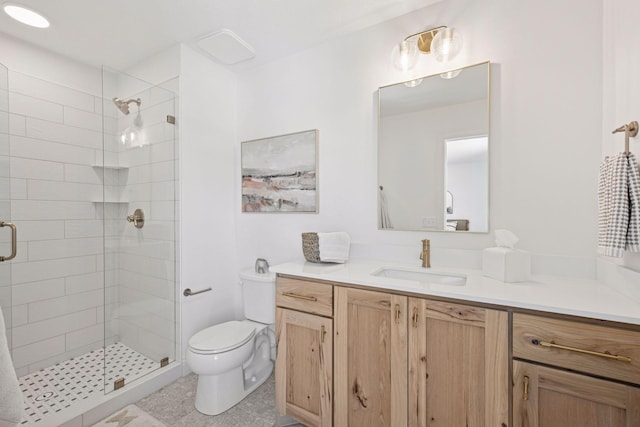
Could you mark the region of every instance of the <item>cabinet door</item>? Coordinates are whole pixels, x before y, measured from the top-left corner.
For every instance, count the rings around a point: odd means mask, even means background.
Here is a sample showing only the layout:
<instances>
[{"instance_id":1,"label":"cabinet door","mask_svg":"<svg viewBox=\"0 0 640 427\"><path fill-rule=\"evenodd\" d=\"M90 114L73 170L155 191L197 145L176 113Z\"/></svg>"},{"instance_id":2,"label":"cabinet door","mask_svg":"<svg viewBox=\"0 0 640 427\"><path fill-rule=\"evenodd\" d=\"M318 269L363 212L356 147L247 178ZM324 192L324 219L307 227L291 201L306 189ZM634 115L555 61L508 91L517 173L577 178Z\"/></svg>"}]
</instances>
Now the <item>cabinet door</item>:
<instances>
[{"instance_id":1,"label":"cabinet door","mask_svg":"<svg viewBox=\"0 0 640 427\"><path fill-rule=\"evenodd\" d=\"M631 427L640 426L640 389L606 380L518 361L514 361L513 399L514 403L514 427L544 427L551 426L574 427Z\"/></svg>"},{"instance_id":2,"label":"cabinet door","mask_svg":"<svg viewBox=\"0 0 640 427\"><path fill-rule=\"evenodd\" d=\"M456 304L411 298L409 304L409 425L413 427L439 426L446 427L468 426L508 427L509 409L509 393L508 316L506 312Z\"/></svg>"},{"instance_id":3,"label":"cabinet door","mask_svg":"<svg viewBox=\"0 0 640 427\"><path fill-rule=\"evenodd\" d=\"M335 306L334 314L335 326L335 378L334 382L335 398L335 426L364 427L403 427L407 425L407 297L336 286L334 290Z\"/></svg>"},{"instance_id":4,"label":"cabinet door","mask_svg":"<svg viewBox=\"0 0 640 427\"><path fill-rule=\"evenodd\" d=\"M320 426L327 427L332 425L332 350L332 319L291 310L278 308L276 314L277 355L276 362L276 399L279 412L292 417L310 427Z\"/></svg>"}]
</instances>

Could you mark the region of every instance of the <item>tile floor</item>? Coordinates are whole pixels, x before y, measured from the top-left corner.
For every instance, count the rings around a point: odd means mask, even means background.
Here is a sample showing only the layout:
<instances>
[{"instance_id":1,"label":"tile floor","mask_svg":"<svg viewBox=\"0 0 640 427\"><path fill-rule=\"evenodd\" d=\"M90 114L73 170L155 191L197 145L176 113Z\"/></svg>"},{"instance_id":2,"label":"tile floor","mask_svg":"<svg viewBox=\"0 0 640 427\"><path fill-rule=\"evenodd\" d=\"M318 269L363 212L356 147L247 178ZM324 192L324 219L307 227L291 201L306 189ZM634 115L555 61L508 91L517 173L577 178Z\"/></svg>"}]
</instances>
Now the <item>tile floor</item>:
<instances>
[{"instance_id":1,"label":"tile floor","mask_svg":"<svg viewBox=\"0 0 640 427\"><path fill-rule=\"evenodd\" d=\"M177 427L271 427L276 424L277 414L275 403L275 383L273 375L263 384L236 406L222 414L215 416L209 416L199 413L194 407L197 376L191 373L136 403L137 406L168 426ZM299 424L289 425L292 426L304 427Z\"/></svg>"},{"instance_id":2,"label":"tile floor","mask_svg":"<svg viewBox=\"0 0 640 427\"><path fill-rule=\"evenodd\" d=\"M106 361L105 351L101 348L35 372L19 378L19 384L23 393L25 409L25 417L20 426L33 425L39 425L50 415L61 411L96 394L107 393L113 390L113 382L119 378L126 378L128 383L160 367L159 363L147 358L121 343L115 343L106 347Z\"/></svg>"}]
</instances>

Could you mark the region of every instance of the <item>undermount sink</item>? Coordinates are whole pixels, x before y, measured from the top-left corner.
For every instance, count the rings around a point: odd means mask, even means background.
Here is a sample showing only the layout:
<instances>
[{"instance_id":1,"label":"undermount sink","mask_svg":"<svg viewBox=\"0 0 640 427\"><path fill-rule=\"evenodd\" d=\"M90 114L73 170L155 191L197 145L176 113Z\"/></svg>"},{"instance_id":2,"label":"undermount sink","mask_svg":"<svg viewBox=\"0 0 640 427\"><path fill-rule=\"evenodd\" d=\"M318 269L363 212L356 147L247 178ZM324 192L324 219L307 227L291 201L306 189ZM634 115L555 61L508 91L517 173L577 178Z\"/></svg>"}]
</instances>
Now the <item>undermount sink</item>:
<instances>
[{"instance_id":1,"label":"undermount sink","mask_svg":"<svg viewBox=\"0 0 640 427\"><path fill-rule=\"evenodd\" d=\"M406 280L417 281L423 283L443 284L447 285L462 286L466 284L466 275L454 274L444 272L440 273L424 270L396 267L383 267L373 272L372 275L379 277L385 277Z\"/></svg>"}]
</instances>

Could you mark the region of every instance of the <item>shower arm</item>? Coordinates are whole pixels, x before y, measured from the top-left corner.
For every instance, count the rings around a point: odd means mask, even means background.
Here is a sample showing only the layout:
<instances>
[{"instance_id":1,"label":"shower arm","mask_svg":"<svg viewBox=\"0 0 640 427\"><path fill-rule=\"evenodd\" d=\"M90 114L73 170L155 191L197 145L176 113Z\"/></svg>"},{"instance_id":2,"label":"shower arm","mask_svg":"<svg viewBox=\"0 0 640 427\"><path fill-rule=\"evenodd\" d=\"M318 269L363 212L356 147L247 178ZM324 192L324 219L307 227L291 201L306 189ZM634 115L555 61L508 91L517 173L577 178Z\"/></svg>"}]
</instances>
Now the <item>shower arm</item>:
<instances>
[{"instance_id":1,"label":"shower arm","mask_svg":"<svg viewBox=\"0 0 640 427\"><path fill-rule=\"evenodd\" d=\"M117 97L116 97L112 99L114 103L120 111L126 115L130 114L129 113L129 104L134 103L138 106L138 109L140 107L141 103L142 102L140 98L134 99L122 100Z\"/></svg>"}]
</instances>

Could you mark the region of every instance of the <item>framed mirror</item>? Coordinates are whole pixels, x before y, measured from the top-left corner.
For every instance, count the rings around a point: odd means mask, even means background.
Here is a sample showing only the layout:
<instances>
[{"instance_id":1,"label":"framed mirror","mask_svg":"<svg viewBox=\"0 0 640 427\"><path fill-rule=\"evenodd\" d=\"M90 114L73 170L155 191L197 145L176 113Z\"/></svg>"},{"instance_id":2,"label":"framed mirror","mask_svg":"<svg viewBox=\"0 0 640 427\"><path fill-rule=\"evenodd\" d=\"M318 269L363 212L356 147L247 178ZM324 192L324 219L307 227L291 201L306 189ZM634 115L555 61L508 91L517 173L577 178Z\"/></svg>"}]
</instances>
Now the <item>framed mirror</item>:
<instances>
[{"instance_id":1,"label":"framed mirror","mask_svg":"<svg viewBox=\"0 0 640 427\"><path fill-rule=\"evenodd\" d=\"M489 231L489 184L490 62L484 62L464 68L379 88L378 93L378 223L379 229L424 231L475 232L485 233Z\"/></svg>"}]
</instances>

